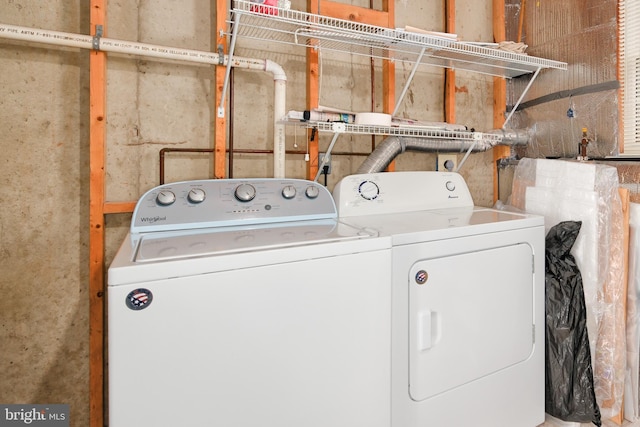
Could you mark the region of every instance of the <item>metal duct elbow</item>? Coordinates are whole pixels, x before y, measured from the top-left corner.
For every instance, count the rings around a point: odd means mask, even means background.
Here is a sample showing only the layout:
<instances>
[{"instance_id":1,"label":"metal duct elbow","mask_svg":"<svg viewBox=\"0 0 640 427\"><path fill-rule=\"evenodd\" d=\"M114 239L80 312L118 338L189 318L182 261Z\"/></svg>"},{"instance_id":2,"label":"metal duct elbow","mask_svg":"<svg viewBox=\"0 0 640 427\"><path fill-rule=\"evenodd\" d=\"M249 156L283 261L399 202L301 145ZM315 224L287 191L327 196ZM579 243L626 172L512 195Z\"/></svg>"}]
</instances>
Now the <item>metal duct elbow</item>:
<instances>
[{"instance_id":1,"label":"metal duct elbow","mask_svg":"<svg viewBox=\"0 0 640 427\"><path fill-rule=\"evenodd\" d=\"M380 172L386 169L393 160L405 151L405 146L402 138L395 136L386 137L363 162L356 172L358 174Z\"/></svg>"},{"instance_id":2,"label":"metal duct elbow","mask_svg":"<svg viewBox=\"0 0 640 427\"><path fill-rule=\"evenodd\" d=\"M482 152L487 151L497 145L507 145L511 146L526 145L529 140L529 132L525 130L511 130L497 129L486 133L493 135L500 135L499 139L454 140L434 138L423 138L391 136L382 141L365 160L355 173L359 174L383 172L396 157L406 151L429 152L460 152L470 150L474 152Z\"/></svg>"},{"instance_id":3,"label":"metal duct elbow","mask_svg":"<svg viewBox=\"0 0 640 427\"><path fill-rule=\"evenodd\" d=\"M521 146L526 146L531 138L532 131L529 129L497 129L489 131L485 134L498 135L502 137L500 143L494 145Z\"/></svg>"}]
</instances>

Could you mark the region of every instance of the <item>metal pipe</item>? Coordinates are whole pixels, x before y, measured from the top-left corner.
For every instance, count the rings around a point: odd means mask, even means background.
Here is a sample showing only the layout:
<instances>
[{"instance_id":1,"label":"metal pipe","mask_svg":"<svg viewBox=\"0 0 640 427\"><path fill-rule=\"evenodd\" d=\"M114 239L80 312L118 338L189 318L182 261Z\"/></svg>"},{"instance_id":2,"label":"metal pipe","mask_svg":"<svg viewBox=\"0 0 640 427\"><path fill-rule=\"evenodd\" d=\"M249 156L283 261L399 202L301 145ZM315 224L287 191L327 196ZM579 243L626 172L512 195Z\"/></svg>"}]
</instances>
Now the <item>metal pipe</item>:
<instances>
[{"instance_id":1,"label":"metal pipe","mask_svg":"<svg viewBox=\"0 0 640 427\"><path fill-rule=\"evenodd\" d=\"M214 153L214 149L189 148L162 148L159 153L159 184L161 185L165 183L165 178L164 174L165 168L164 163L165 157L165 153L172 152L206 153Z\"/></svg>"},{"instance_id":2,"label":"metal pipe","mask_svg":"<svg viewBox=\"0 0 640 427\"><path fill-rule=\"evenodd\" d=\"M159 185L165 184L165 153L175 152L196 153L214 153L215 149L185 148L162 148L159 152ZM273 154L273 150L263 149L232 149L230 148L225 151L231 155L232 153L247 154ZM370 156L371 153L365 152L344 152L332 152L331 156ZM307 154L307 152L303 150L286 150L286 155L299 155L303 156Z\"/></svg>"},{"instance_id":3,"label":"metal pipe","mask_svg":"<svg viewBox=\"0 0 640 427\"><path fill-rule=\"evenodd\" d=\"M498 129L486 133L495 134L502 134L502 140L499 142L492 140L446 140L434 138L420 138L391 136L382 141L365 161L361 165L356 172L358 174L379 172L384 171L395 158L406 151L431 152L454 152L468 150L475 152L487 151L497 145L504 145L513 146L526 145L529 140L529 132L521 130L506 130Z\"/></svg>"},{"instance_id":4,"label":"metal pipe","mask_svg":"<svg viewBox=\"0 0 640 427\"><path fill-rule=\"evenodd\" d=\"M274 150L264 149L235 149L234 152L241 154L272 154ZM331 152L331 156L368 156L372 153L366 152L355 152L335 151ZM286 154L295 155L307 155L308 153L304 150L286 150ZM229 152L229 150L226 151Z\"/></svg>"}]
</instances>

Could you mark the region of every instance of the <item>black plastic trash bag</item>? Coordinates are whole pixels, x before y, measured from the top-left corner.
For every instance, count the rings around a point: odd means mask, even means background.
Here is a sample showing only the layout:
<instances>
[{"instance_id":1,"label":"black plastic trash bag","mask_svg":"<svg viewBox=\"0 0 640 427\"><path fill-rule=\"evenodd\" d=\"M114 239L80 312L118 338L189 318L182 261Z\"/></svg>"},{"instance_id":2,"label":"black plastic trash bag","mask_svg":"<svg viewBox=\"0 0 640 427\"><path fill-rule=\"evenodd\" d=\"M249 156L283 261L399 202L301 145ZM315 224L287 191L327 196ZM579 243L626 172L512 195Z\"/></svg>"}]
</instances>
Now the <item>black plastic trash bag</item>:
<instances>
[{"instance_id":1,"label":"black plastic trash bag","mask_svg":"<svg viewBox=\"0 0 640 427\"><path fill-rule=\"evenodd\" d=\"M601 416L595 395L592 365L586 321L586 307L581 274L570 251L576 240L581 227L581 222L573 221L564 221L551 228L546 237L546 278L545 282L546 294L546 336L545 409L548 414L565 421L586 423L591 422L597 426L601 426Z\"/></svg>"}]
</instances>

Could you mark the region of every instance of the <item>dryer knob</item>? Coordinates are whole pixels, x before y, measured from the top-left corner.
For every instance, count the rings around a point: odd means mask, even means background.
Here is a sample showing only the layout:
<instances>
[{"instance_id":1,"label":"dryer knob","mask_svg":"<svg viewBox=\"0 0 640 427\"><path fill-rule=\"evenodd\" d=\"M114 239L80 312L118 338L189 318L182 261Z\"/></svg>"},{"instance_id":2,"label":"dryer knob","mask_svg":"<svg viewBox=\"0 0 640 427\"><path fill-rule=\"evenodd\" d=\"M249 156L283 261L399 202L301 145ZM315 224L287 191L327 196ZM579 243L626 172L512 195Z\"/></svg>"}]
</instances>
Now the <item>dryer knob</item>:
<instances>
[{"instance_id":1,"label":"dryer knob","mask_svg":"<svg viewBox=\"0 0 640 427\"><path fill-rule=\"evenodd\" d=\"M447 181L445 185L448 191L454 191L456 188L455 183L452 181Z\"/></svg>"},{"instance_id":2,"label":"dryer knob","mask_svg":"<svg viewBox=\"0 0 640 427\"><path fill-rule=\"evenodd\" d=\"M374 200L378 197L380 193L380 189L376 183L372 181L367 180L362 182L361 182L358 188L358 193L359 191L360 196L366 200Z\"/></svg>"}]
</instances>

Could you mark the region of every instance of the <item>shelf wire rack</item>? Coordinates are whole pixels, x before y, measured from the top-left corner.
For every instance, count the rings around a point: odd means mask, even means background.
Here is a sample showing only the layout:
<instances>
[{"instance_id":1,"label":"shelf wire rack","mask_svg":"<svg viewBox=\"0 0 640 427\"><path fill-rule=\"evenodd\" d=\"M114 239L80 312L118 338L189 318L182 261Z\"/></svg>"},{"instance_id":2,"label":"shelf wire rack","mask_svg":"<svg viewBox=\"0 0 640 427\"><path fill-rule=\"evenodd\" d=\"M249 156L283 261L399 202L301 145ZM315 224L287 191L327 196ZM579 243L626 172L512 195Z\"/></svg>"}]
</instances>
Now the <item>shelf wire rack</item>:
<instances>
[{"instance_id":1,"label":"shelf wire rack","mask_svg":"<svg viewBox=\"0 0 640 427\"><path fill-rule=\"evenodd\" d=\"M339 52L403 62L427 64L442 67L465 70L509 78L531 73L537 70L547 68L567 70L567 63L541 58L473 43L463 42L439 33L418 32L387 28L294 10L268 6L245 0L234 0L229 22L230 27L238 26L237 31L231 31L236 37L267 41L329 51Z\"/></svg>"}]
</instances>

